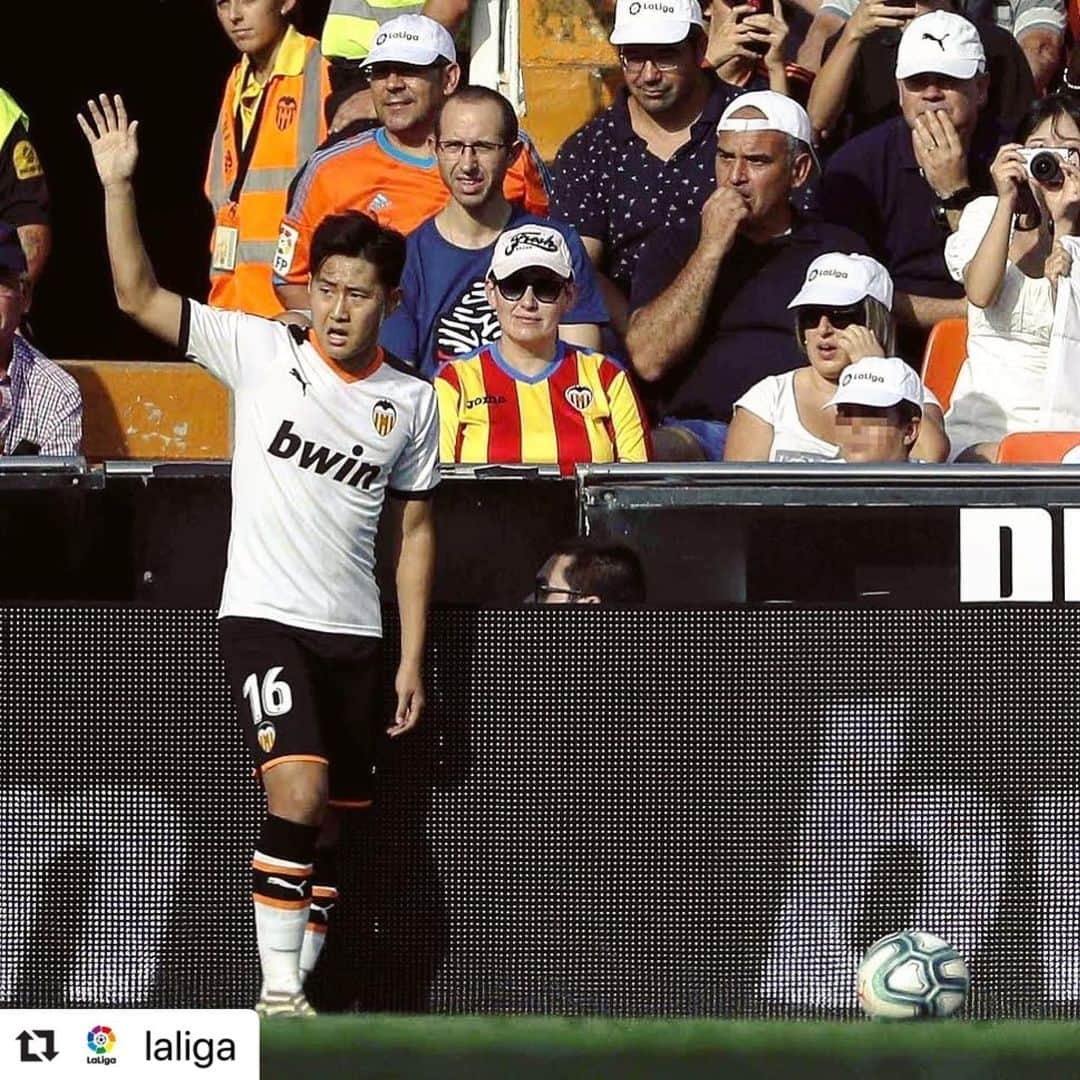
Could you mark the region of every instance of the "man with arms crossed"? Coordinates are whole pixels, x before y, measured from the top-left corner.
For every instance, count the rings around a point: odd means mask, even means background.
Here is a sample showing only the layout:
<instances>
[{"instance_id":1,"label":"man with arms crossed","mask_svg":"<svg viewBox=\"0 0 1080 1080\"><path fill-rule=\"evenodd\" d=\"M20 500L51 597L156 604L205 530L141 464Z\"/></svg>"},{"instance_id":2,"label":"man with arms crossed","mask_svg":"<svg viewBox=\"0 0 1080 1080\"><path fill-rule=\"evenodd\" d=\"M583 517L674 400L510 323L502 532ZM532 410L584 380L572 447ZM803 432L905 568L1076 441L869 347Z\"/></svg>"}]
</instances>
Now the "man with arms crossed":
<instances>
[{"instance_id":1,"label":"man with arms crossed","mask_svg":"<svg viewBox=\"0 0 1080 1080\"><path fill-rule=\"evenodd\" d=\"M235 395L232 532L220 617L222 649L243 727L269 803L252 865L256 929L264 983L257 1009L263 1016L311 1014L301 983L317 958L325 926L321 911L335 899L332 858L337 821L327 808L368 806L379 695L381 619L373 568L375 535L386 494L398 530L397 587L401 621L401 660L395 683L398 704L388 735L398 736L415 726L424 705L421 665L434 556L434 533L429 498L438 480L438 415L433 387L403 370L376 344L380 323L397 300L405 241L358 212L328 218L312 240L311 331L236 312L214 310L170 292L157 283L138 229L132 182L138 155L135 123L129 124L123 102L102 96L80 120L104 188L109 251L118 305L146 329L186 352L230 387Z\"/></svg>"}]
</instances>

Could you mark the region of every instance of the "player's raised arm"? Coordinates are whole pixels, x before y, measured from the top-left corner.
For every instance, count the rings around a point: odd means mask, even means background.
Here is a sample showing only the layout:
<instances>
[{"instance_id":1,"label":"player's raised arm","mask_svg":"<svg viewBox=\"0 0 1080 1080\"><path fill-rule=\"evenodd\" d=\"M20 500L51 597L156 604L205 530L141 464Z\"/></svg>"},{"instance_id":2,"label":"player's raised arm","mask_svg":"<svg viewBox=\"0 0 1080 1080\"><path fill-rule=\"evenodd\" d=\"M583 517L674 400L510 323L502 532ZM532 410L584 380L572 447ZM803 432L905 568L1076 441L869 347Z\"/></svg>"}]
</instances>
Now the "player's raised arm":
<instances>
[{"instance_id":1,"label":"player's raised arm","mask_svg":"<svg viewBox=\"0 0 1080 1080\"><path fill-rule=\"evenodd\" d=\"M115 292L119 307L150 332L174 346L179 344L183 305L182 297L159 286L139 231L132 180L138 158L137 121L129 122L124 104L119 94L112 99L102 93L97 101L88 100L89 120L79 113L78 122L92 150L95 165L104 190L107 239Z\"/></svg>"}]
</instances>

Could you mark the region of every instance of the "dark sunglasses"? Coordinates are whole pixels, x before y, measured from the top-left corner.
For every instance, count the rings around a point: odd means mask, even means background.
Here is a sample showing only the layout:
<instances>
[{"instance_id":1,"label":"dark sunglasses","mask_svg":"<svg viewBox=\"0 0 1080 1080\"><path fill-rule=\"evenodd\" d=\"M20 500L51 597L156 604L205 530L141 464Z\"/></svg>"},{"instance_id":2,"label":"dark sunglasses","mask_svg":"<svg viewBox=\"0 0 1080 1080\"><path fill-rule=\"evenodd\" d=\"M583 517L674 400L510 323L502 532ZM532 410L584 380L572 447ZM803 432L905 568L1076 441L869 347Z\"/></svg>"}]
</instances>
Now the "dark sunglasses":
<instances>
[{"instance_id":1,"label":"dark sunglasses","mask_svg":"<svg viewBox=\"0 0 1080 1080\"><path fill-rule=\"evenodd\" d=\"M532 274L527 271L519 271L502 280L495 279L495 286L504 299L511 302L519 301L530 287L536 300L542 303L551 304L558 300L567 285L566 281L545 275Z\"/></svg>"},{"instance_id":2,"label":"dark sunglasses","mask_svg":"<svg viewBox=\"0 0 1080 1080\"><path fill-rule=\"evenodd\" d=\"M816 305L809 305L798 308L796 316L798 326L801 332L818 327L822 316L826 317L833 328L838 330L853 325L865 325L866 321L865 303L861 301L855 304L844 307L835 307Z\"/></svg>"}]
</instances>

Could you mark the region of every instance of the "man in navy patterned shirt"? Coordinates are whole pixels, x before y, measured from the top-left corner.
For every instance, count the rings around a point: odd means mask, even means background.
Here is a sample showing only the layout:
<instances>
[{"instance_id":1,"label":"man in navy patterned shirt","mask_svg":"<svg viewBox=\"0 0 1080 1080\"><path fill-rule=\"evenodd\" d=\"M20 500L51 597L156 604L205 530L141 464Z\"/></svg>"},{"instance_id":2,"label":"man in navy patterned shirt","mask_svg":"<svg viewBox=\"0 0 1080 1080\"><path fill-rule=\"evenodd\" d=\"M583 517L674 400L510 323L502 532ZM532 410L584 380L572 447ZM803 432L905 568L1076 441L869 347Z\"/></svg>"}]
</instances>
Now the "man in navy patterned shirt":
<instances>
[{"instance_id":1,"label":"man in navy patterned shirt","mask_svg":"<svg viewBox=\"0 0 1080 1080\"><path fill-rule=\"evenodd\" d=\"M655 230L697 220L703 204L714 189L715 127L726 104L741 92L703 67L707 42L698 0L619 0L611 42L618 47L626 84L613 105L569 137L556 158L551 216L575 226L596 268L602 272L601 285L613 325L620 335L625 333L630 284L640 250Z\"/></svg>"}]
</instances>

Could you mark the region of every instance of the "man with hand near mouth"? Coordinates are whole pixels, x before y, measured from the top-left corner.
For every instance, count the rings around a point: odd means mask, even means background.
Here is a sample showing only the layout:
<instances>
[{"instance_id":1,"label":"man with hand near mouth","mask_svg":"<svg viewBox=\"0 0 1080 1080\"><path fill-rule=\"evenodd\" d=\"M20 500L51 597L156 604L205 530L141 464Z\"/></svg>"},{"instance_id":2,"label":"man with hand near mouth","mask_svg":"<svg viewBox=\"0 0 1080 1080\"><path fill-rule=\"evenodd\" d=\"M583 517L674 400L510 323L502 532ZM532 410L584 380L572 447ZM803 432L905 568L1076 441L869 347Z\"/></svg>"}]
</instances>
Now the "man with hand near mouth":
<instances>
[{"instance_id":1,"label":"man with hand near mouth","mask_svg":"<svg viewBox=\"0 0 1080 1080\"><path fill-rule=\"evenodd\" d=\"M601 326L609 320L597 287L594 269L573 226L533 216L508 201L503 190L506 173L521 152L516 115L510 103L493 89L470 85L446 100L439 114L432 139L440 173L452 197L445 207L408 237L401 303L384 325L379 341L393 354L417 367L430 378L442 362L472 352L500 337L499 321L485 294L485 282L498 236L505 230L527 224L548 224L563 235L572 257L577 296L559 329L561 339L590 350L600 348Z\"/></svg>"},{"instance_id":2,"label":"man with hand near mouth","mask_svg":"<svg viewBox=\"0 0 1080 1080\"><path fill-rule=\"evenodd\" d=\"M962 210L975 196L992 191L988 167L1001 140L997 131L979 123L989 96L985 52L974 24L948 11L935 11L912 20L901 37L896 66L902 116L888 120L845 144L833 157L825 173L823 202L826 220L845 226L864 236L875 258L886 266L895 284L894 311L901 329L899 352L911 361L920 356L928 331L938 320L966 317L963 287L950 277L944 258L945 242L958 223Z\"/></svg>"},{"instance_id":3,"label":"man with hand near mouth","mask_svg":"<svg viewBox=\"0 0 1080 1080\"><path fill-rule=\"evenodd\" d=\"M286 309L305 309L311 236L323 217L355 209L374 217L382 225L407 235L444 206L450 196L430 147L436 116L444 101L457 90L461 74L451 33L438 23L424 15L404 15L385 23L363 65L369 76L376 114L382 126L338 141L315 152L293 182L287 213L282 221L274 267L274 285ZM525 149L508 169L504 185L505 197L533 213L546 214L548 207L546 169L529 141L522 137Z\"/></svg>"},{"instance_id":4,"label":"man with hand near mouth","mask_svg":"<svg viewBox=\"0 0 1080 1080\"><path fill-rule=\"evenodd\" d=\"M812 260L831 250L867 254L863 239L844 228L804 219L791 204L791 194L806 182L813 164L810 122L805 110L793 100L769 90L741 95L725 108L717 128L716 187L696 220L654 236L643 249L633 280L627 347L634 370L645 383L660 424L653 434L656 460L721 460L734 402L763 377L790 370L805 363L793 338L787 302L798 290Z\"/></svg>"}]
</instances>

